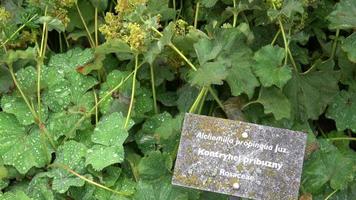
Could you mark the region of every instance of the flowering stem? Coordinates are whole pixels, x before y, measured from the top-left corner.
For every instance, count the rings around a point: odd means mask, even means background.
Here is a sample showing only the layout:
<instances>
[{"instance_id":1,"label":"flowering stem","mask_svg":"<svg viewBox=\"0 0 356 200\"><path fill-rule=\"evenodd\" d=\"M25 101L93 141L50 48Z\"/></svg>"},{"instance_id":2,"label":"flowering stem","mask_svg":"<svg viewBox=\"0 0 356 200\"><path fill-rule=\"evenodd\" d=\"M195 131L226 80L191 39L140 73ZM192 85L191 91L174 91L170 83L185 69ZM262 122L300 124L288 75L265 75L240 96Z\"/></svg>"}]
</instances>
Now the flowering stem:
<instances>
[{"instance_id":1,"label":"flowering stem","mask_svg":"<svg viewBox=\"0 0 356 200\"><path fill-rule=\"evenodd\" d=\"M79 7L77 3L75 3L77 10L82 22L85 29L87 33L90 45L92 46L90 47L95 47L95 43L91 35L89 30L83 17Z\"/></svg>"}]
</instances>

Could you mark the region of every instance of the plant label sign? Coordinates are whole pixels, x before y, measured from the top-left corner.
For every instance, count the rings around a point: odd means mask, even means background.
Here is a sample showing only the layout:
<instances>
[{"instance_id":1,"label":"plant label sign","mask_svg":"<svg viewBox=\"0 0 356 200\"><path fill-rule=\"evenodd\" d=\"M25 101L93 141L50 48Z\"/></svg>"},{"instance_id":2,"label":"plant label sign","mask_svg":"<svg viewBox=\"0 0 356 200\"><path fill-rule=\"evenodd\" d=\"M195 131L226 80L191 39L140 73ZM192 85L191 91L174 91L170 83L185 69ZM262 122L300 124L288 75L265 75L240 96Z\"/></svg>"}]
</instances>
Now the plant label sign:
<instances>
[{"instance_id":1,"label":"plant label sign","mask_svg":"<svg viewBox=\"0 0 356 200\"><path fill-rule=\"evenodd\" d=\"M306 133L253 124L244 122L229 120L191 114L186 114L184 121L179 148L172 181L173 185L181 186L225 194L229 195L254 199L259 200L288 200L297 199L298 195L306 142Z\"/></svg>"}]
</instances>

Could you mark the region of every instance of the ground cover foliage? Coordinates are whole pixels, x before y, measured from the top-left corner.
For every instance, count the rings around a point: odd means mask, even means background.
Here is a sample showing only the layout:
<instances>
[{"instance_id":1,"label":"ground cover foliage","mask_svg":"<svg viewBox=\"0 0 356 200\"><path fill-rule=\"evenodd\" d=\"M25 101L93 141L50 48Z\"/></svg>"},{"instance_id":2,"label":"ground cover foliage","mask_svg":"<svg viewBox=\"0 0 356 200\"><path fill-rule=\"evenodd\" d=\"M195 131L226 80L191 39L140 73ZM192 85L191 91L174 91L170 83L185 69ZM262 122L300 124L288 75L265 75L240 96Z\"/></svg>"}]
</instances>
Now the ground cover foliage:
<instances>
[{"instance_id":1,"label":"ground cover foliage","mask_svg":"<svg viewBox=\"0 0 356 200\"><path fill-rule=\"evenodd\" d=\"M356 0L122 0L118 1L112 0L2 0L0 10L0 95L1 101L0 124L0 199L23 200L79 199L84 200L105 199L170 200L228 199L224 196L188 189L173 187L170 183L179 140L183 114L189 112L239 120L308 132L308 144L300 191L300 199L338 199L353 200L356 196L356 156L355 152L356 110Z\"/></svg>"}]
</instances>

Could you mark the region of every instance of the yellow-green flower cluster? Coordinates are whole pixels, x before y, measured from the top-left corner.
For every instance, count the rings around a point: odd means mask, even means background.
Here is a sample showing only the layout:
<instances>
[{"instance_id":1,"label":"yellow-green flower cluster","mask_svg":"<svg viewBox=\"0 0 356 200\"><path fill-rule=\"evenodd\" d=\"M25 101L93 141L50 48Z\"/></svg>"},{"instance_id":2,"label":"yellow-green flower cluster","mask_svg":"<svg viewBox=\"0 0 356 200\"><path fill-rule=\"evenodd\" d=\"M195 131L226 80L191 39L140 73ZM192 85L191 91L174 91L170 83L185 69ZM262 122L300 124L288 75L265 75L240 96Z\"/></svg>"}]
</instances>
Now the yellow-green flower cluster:
<instances>
[{"instance_id":1,"label":"yellow-green flower cluster","mask_svg":"<svg viewBox=\"0 0 356 200\"><path fill-rule=\"evenodd\" d=\"M120 0L115 8L116 14L110 12L106 13L105 20L105 24L100 27L99 30L105 37L108 41L116 39L120 39L127 43L131 48L136 50L141 51L145 49L145 42L148 34L144 27L138 23L133 22L129 22L125 20L125 15L132 11L136 6L141 5L146 3L146 0Z\"/></svg>"},{"instance_id":2,"label":"yellow-green flower cluster","mask_svg":"<svg viewBox=\"0 0 356 200\"><path fill-rule=\"evenodd\" d=\"M122 21L120 16L112 13L108 12L105 17L105 24L100 27L99 30L105 37L107 40L111 40L116 38L120 38L121 34L120 35L120 31L122 28Z\"/></svg>"},{"instance_id":3,"label":"yellow-green flower cluster","mask_svg":"<svg viewBox=\"0 0 356 200\"><path fill-rule=\"evenodd\" d=\"M68 16L68 12L67 9L60 7L56 9L55 9L50 12L50 15L58 19L62 22L66 28L70 21L70 19Z\"/></svg>"},{"instance_id":4,"label":"yellow-green flower cluster","mask_svg":"<svg viewBox=\"0 0 356 200\"><path fill-rule=\"evenodd\" d=\"M175 31L177 35L184 35L188 32L188 28L189 24L185 21L181 19L180 19L176 21L175 24Z\"/></svg>"},{"instance_id":5,"label":"yellow-green flower cluster","mask_svg":"<svg viewBox=\"0 0 356 200\"><path fill-rule=\"evenodd\" d=\"M146 4L147 0L118 0L117 5L115 7L115 11L120 14L125 13L131 12L133 9L140 5Z\"/></svg>"},{"instance_id":6,"label":"yellow-green flower cluster","mask_svg":"<svg viewBox=\"0 0 356 200\"><path fill-rule=\"evenodd\" d=\"M128 27L129 34L123 36L123 40L132 48L137 50L141 49L144 45L146 36L146 34L142 29L140 25L136 23L129 23L127 29Z\"/></svg>"},{"instance_id":7,"label":"yellow-green flower cluster","mask_svg":"<svg viewBox=\"0 0 356 200\"><path fill-rule=\"evenodd\" d=\"M266 0L267 4L271 7L276 9L280 9L283 5L283 1L285 0Z\"/></svg>"},{"instance_id":8,"label":"yellow-green flower cluster","mask_svg":"<svg viewBox=\"0 0 356 200\"><path fill-rule=\"evenodd\" d=\"M77 0L60 0L56 1L59 2L57 3L63 7L71 7L75 5L76 1Z\"/></svg>"},{"instance_id":9,"label":"yellow-green flower cluster","mask_svg":"<svg viewBox=\"0 0 356 200\"><path fill-rule=\"evenodd\" d=\"M1 24L5 24L9 20L11 16L10 14L5 8L1 7L0 8L0 22Z\"/></svg>"}]
</instances>

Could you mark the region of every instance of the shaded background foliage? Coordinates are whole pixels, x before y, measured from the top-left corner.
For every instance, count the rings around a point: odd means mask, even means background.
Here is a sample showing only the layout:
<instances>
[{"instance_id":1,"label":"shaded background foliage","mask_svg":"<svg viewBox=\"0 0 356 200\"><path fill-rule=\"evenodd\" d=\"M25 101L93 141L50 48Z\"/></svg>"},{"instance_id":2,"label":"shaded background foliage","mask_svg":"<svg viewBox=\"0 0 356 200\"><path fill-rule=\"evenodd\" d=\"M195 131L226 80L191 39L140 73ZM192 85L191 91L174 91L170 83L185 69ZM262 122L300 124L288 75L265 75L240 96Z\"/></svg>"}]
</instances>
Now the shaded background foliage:
<instances>
[{"instance_id":1,"label":"shaded background foliage","mask_svg":"<svg viewBox=\"0 0 356 200\"><path fill-rule=\"evenodd\" d=\"M170 183L184 112L192 112L308 132L308 143L299 199L353 199L356 195L356 156L355 152L356 108L356 0L191 0L123 0L119 1L97 0L44 0L3 0L0 9L0 95L1 101L0 124L0 199L145 199L149 200L166 199L227 199L226 196L172 186Z\"/></svg>"}]
</instances>

